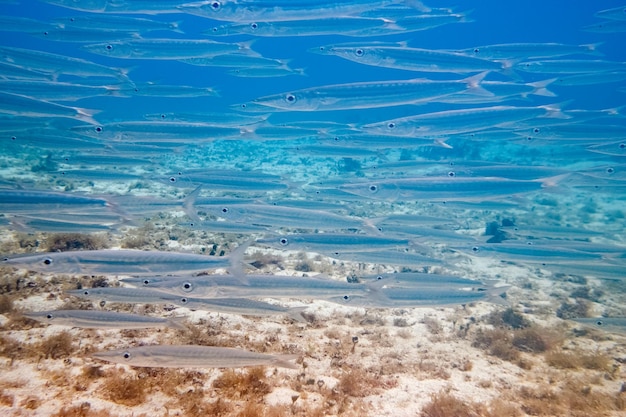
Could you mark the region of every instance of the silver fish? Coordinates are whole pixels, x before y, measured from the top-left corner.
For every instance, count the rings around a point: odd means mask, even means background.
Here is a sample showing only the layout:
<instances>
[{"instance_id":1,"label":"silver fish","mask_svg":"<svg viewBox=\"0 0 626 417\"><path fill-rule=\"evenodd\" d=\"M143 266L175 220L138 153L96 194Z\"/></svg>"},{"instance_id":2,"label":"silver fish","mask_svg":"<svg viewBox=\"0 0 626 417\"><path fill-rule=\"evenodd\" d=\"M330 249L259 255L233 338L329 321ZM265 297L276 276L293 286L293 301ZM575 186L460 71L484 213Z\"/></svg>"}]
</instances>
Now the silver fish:
<instances>
[{"instance_id":1,"label":"silver fish","mask_svg":"<svg viewBox=\"0 0 626 417\"><path fill-rule=\"evenodd\" d=\"M169 327L177 329L186 329L178 320L115 312L111 311L91 310L50 310L52 311L28 312L23 315L27 317L44 323L82 328L103 329L131 329L154 328Z\"/></svg>"},{"instance_id":2,"label":"silver fish","mask_svg":"<svg viewBox=\"0 0 626 417\"><path fill-rule=\"evenodd\" d=\"M257 353L239 349L218 347L187 345L153 345L94 353L94 358L110 362L138 367L190 368L233 368L253 366L273 366L294 369L299 368L289 361L297 358L297 355L272 355Z\"/></svg>"}]
</instances>

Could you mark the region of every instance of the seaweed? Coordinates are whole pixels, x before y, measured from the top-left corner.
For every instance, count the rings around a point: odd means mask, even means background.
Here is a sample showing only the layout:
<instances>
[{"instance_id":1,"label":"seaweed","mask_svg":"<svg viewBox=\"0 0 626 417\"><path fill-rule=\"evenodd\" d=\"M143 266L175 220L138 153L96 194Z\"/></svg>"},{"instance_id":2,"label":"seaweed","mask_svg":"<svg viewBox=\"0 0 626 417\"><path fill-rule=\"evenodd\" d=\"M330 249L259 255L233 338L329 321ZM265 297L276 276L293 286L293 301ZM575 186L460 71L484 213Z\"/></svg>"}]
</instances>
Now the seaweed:
<instances>
[{"instance_id":1,"label":"seaweed","mask_svg":"<svg viewBox=\"0 0 626 417\"><path fill-rule=\"evenodd\" d=\"M105 237L98 235L75 233L57 233L48 236L43 250L50 252L70 251L83 250L92 250L103 249L109 247L108 243Z\"/></svg>"}]
</instances>

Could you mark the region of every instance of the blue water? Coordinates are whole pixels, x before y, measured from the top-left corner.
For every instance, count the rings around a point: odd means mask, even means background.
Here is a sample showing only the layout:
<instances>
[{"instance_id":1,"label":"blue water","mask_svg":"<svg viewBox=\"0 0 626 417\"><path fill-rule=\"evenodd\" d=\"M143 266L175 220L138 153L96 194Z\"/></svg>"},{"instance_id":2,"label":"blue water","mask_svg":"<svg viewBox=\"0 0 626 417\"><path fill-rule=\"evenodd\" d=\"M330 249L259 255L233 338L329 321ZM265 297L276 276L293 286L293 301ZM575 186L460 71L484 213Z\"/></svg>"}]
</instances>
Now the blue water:
<instances>
[{"instance_id":1,"label":"blue water","mask_svg":"<svg viewBox=\"0 0 626 417\"><path fill-rule=\"evenodd\" d=\"M536 118L506 127L503 137L475 139L469 136L432 138L413 146L398 145L391 138L387 145L368 147L369 156L345 134L322 128L316 136L283 140L257 139L252 132L229 140L208 140L176 146L161 145L157 153L151 147L130 154L120 150L125 140L114 141L103 151L82 151L62 146L52 148L14 144L10 137L24 133L10 130L10 109L0 110L3 117L0 178L3 189L26 189L95 195L117 204L119 195L150 196L169 201L181 201L198 185L192 181L182 188L168 186L167 177L193 169L235 170L247 178L261 173L278 175L286 190L266 192L243 188L223 191L206 182L198 199L242 198L257 204L298 204L324 213L317 204L327 203L339 206L327 210L353 218L373 219L375 223L395 214L412 214L443 218L451 223L435 228L458 234L459 241L438 235L397 233L421 247L396 248L432 257L432 263L418 264L361 262L368 271L428 270L434 265L443 265L445 272L474 279L496 278L511 286L522 285L508 275L507 261L533 274L545 266L540 278L560 273L573 274L578 263L590 268L609 265L619 272L585 272L582 276L600 279L598 288L605 290L603 279L611 280L613 293L598 302L596 311L616 316L626 316L624 301L626 201L626 154L620 144L626 141L626 81L615 82L573 86L548 85L555 97L531 95L497 103L475 104L428 103L359 110L284 112L267 107L265 126L289 126L299 121L335 122L358 131L365 124L431 112L502 105L524 107L559 106L568 118L559 119L560 126L613 126L614 137L543 139L539 136L528 142L514 132L548 131L555 119ZM176 98L166 97L97 97L59 103L98 111L94 117L99 124L144 120L145 114L178 113L233 113L240 105L268 95L333 84L418 78L455 81L473 74L426 73L364 65L337 57L306 52L311 48L348 42L367 44L372 41L405 42L411 47L438 50L458 50L491 44L528 43L597 44L598 56L578 54L553 59L603 60L626 64L626 32L592 33L581 29L601 21L594 12L623 5L617 1L588 2L554 1L467 1L457 4L432 0L426 5L466 12L471 22L452 24L413 33L374 37L320 36L256 38L245 34L213 38L221 42L252 42L251 49L264 57L287 60L291 68L303 68L306 75L265 78L233 77L224 68L192 66L178 61L122 59L87 53L78 42L49 41L25 32L0 32L0 45L54 53L83 59L114 68L126 68L131 82L216 88L219 97ZM475 196L441 197L433 193L387 198L365 197L339 192L354 183L402 181L407 178L423 179L430 175L438 180L461 166L492 166L496 163L562 169L562 173L532 178L543 186L536 191L493 195L480 188ZM586 263L581 253L569 249L559 265L530 254L522 258L494 255L491 273L471 252L471 247L486 242L485 229L495 221L499 242L521 244L537 239L556 249L582 242L589 245L582 252L600 254L597 262ZM210 39L200 32L227 23L179 13L173 14L127 16L179 22L180 33L157 31L141 34L146 38L169 38ZM48 22L60 17L90 15L39 1L0 2L0 16L20 16ZM178 250L205 249L214 242L239 243L264 236L314 231L278 224L259 234L209 234ZM133 166L63 164L64 157L102 154L113 157L145 158L150 162ZM142 176L141 180L109 180L105 178L64 178L60 171L77 168L128 171ZM153 212L131 213L130 224L141 226L144 221L161 231L189 220L179 207L168 212L179 217L160 218ZM488 73L486 80L528 83L572 74ZM23 229L15 211L7 208L0 218L7 235L18 231L41 232L35 227ZM82 78L60 74L58 81L116 86L119 80ZM79 120L53 117L52 123L59 135L68 134L72 127L85 125ZM118 246L133 229L118 224L109 230L112 246ZM213 220L220 215L206 208L191 210L203 220ZM384 168L389 164L409 161L430 166L421 170L411 166ZM36 132L51 120L33 116L31 128ZM338 146L352 147L354 151L338 156L331 149ZM509 224L532 231L511 235ZM305 146L320 145L329 151L310 152ZM614 245L612 250L600 252L599 244ZM532 299L518 299L515 306L533 303ZM56 165L42 170L47 157ZM457 176L472 177L463 167ZM448 146L438 146L434 140L445 140ZM407 229L421 225L406 222ZM559 229L570 227L571 236ZM552 314L559 304L553 299ZM607 151L591 151L606 146Z\"/></svg>"}]
</instances>

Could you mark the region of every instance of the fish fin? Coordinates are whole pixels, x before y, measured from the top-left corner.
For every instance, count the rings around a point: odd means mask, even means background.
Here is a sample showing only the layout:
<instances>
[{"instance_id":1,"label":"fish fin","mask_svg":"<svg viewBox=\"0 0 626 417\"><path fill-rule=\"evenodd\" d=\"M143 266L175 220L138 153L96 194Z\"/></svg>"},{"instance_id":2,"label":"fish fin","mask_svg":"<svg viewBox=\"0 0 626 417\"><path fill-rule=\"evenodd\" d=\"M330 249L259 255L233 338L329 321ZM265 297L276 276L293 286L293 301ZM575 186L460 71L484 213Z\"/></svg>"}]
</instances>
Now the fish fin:
<instances>
[{"instance_id":1,"label":"fish fin","mask_svg":"<svg viewBox=\"0 0 626 417\"><path fill-rule=\"evenodd\" d=\"M453 147L445 142L448 139L446 138L434 138L434 145L442 147L448 149L453 149Z\"/></svg>"},{"instance_id":2,"label":"fish fin","mask_svg":"<svg viewBox=\"0 0 626 417\"><path fill-rule=\"evenodd\" d=\"M547 110L547 114L541 117L551 118L566 119L571 119L572 117L562 112L562 108L571 103L573 101L571 100L561 102L548 105L539 106Z\"/></svg>"},{"instance_id":3,"label":"fish fin","mask_svg":"<svg viewBox=\"0 0 626 417\"><path fill-rule=\"evenodd\" d=\"M556 97L557 95L545 87L559 79L557 78L546 79L546 80L529 83L528 85L532 86L535 90L528 94L551 97Z\"/></svg>"},{"instance_id":4,"label":"fish fin","mask_svg":"<svg viewBox=\"0 0 626 417\"><path fill-rule=\"evenodd\" d=\"M290 355L284 354L286 355L274 355L274 359L272 361L272 365L291 369L299 369L298 365L291 362L289 361L295 360L299 358L299 355Z\"/></svg>"},{"instance_id":5,"label":"fish fin","mask_svg":"<svg viewBox=\"0 0 626 417\"><path fill-rule=\"evenodd\" d=\"M307 306L300 306L302 307L297 307L289 308L289 310L287 310L286 315L290 318L298 322L303 323L307 323L307 320L303 317L301 313L309 307Z\"/></svg>"},{"instance_id":6,"label":"fish fin","mask_svg":"<svg viewBox=\"0 0 626 417\"><path fill-rule=\"evenodd\" d=\"M229 253L230 263L228 270L234 277L240 279L245 276L244 270L243 269L244 265L249 265L243 261L243 257L245 252L250 245L254 244L255 239L250 239L239 245L239 246Z\"/></svg>"},{"instance_id":7,"label":"fish fin","mask_svg":"<svg viewBox=\"0 0 626 417\"><path fill-rule=\"evenodd\" d=\"M170 26L169 30L176 33L185 34L185 32L179 28L182 21L172 21L174 22L170 22L169 25Z\"/></svg>"},{"instance_id":8,"label":"fish fin","mask_svg":"<svg viewBox=\"0 0 626 417\"><path fill-rule=\"evenodd\" d=\"M195 210L195 203L200 192L202 188L202 185L197 186L184 200L183 205L184 210L188 217L192 219L195 223L200 223L201 221Z\"/></svg>"},{"instance_id":9,"label":"fish fin","mask_svg":"<svg viewBox=\"0 0 626 417\"><path fill-rule=\"evenodd\" d=\"M515 71L514 66L519 60L515 60L509 59L510 60L506 60L498 61L502 64L502 68L500 71L502 74L518 82L522 82L523 78Z\"/></svg>"},{"instance_id":10,"label":"fish fin","mask_svg":"<svg viewBox=\"0 0 626 417\"><path fill-rule=\"evenodd\" d=\"M100 112L100 110L89 109L77 107L73 108L76 110L78 114L78 118L87 122L93 125L99 125L100 123L96 121L92 116Z\"/></svg>"},{"instance_id":11,"label":"fish fin","mask_svg":"<svg viewBox=\"0 0 626 417\"><path fill-rule=\"evenodd\" d=\"M480 96L492 97L496 95L484 88L480 84L485 77L490 71L485 71L480 73L464 79L462 81L466 83L468 87L467 93Z\"/></svg>"},{"instance_id":12,"label":"fish fin","mask_svg":"<svg viewBox=\"0 0 626 417\"><path fill-rule=\"evenodd\" d=\"M585 44L579 45L583 48L586 49L585 54L589 55L600 56L604 56L605 54L597 50L597 48L603 44L605 42L599 42L595 43Z\"/></svg>"},{"instance_id":13,"label":"fish fin","mask_svg":"<svg viewBox=\"0 0 626 417\"><path fill-rule=\"evenodd\" d=\"M178 316L180 317L173 317L167 320L167 327L174 329L181 330L187 330L187 327L182 323L188 318L183 316Z\"/></svg>"}]
</instances>

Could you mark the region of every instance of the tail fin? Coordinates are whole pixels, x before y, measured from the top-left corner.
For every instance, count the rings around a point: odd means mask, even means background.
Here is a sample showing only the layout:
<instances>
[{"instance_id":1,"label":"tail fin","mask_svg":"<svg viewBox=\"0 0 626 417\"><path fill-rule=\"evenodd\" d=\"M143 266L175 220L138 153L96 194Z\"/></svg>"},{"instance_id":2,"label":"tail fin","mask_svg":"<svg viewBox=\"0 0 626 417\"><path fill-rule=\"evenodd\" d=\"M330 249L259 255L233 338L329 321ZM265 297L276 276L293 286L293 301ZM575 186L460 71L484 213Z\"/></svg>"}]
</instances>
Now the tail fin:
<instances>
[{"instance_id":1,"label":"tail fin","mask_svg":"<svg viewBox=\"0 0 626 417\"><path fill-rule=\"evenodd\" d=\"M298 365L291 362L290 361L298 359L299 355L274 355L274 359L272 361L272 365L279 367L282 367L290 369L299 369Z\"/></svg>"},{"instance_id":2,"label":"tail fin","mask_svg":"<svg viewBox=\"0 0 626 417\"><path fill-rule=\"evenodd\" d=\"M468 93L476 95L489 97L493 97L494 95L493 93L483 88L480 84L485 77L490 71L485 71L483 72L461 80L468 85Z\"/></svg>"},{"instance_id":3,"label":"tail fin","mask_svg":"<svg viewBox=\"0 0 626 417\"><path fill-rule=\"evenodd\" d=\"M531 86L536 89L532 92L530 94L542 96L552 97L556 97L557 95L551 91L546 88L546 86L552 83L559 78L551 78L553 79L548 79L541 81L539 81L532 83L527 84Z\"/></svg>"},{"instance_id":4,"label":"tail fin","mask_svg":"<svg viewBox=\"0 0 626 417\"><path fill-rule=\"evenodd\" d=\"M195 208L195 203L200 192L202 187L202 184L196 188L184 199L183 206L184 210L188 217L192 219L195 222L200 224L201 220L197 214Z\"/></svg>"},{"instance_id":5,"label":"tail fin","mask_svg":"<svg viewBox=\"0 0 626 417\"><path fill-rule=\"evenodd\" d=\"M598 47L603 44L603 42L599 42L597 43L585 44L579 45L586 51L582 53L584 53L588 55L600 56L604 56L604 53L601 52L597 50Z\"/></svg>"}]
</instances>

